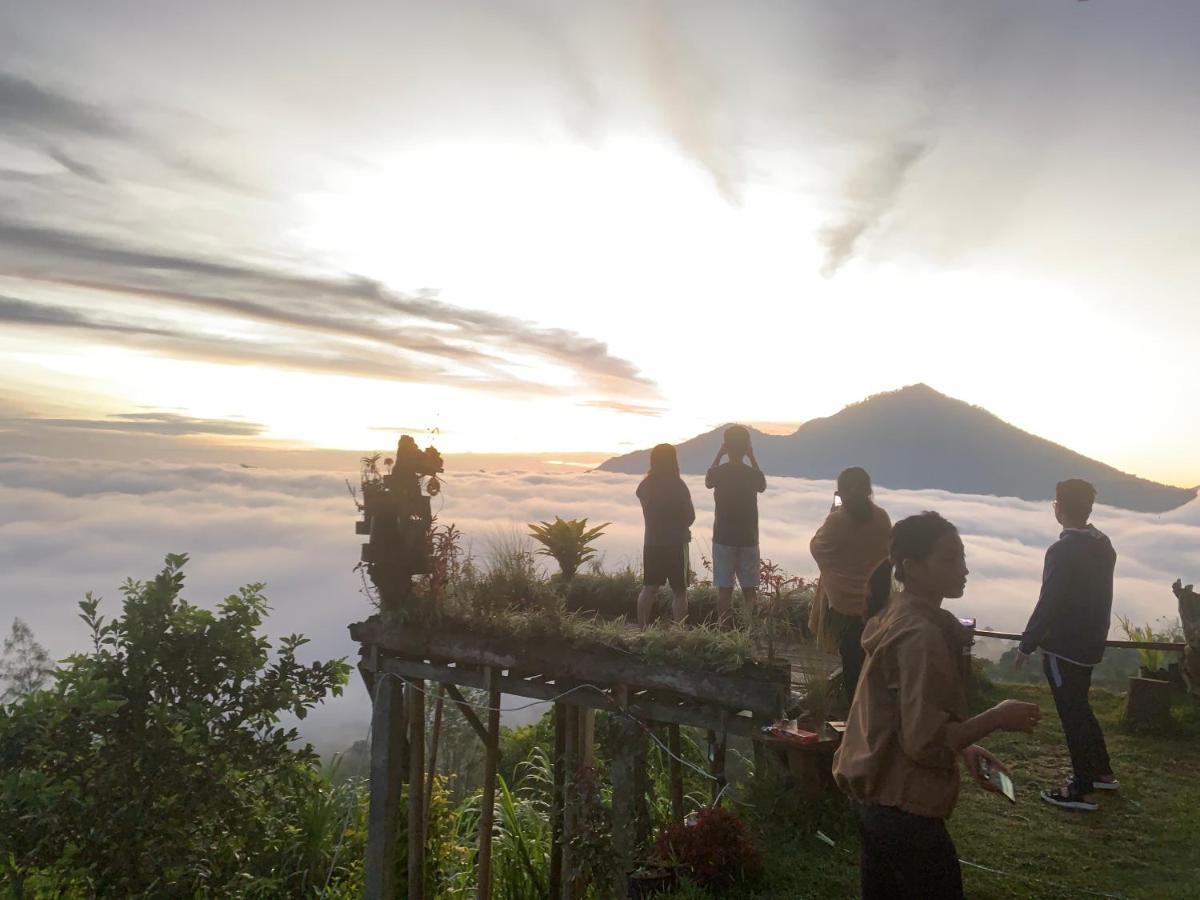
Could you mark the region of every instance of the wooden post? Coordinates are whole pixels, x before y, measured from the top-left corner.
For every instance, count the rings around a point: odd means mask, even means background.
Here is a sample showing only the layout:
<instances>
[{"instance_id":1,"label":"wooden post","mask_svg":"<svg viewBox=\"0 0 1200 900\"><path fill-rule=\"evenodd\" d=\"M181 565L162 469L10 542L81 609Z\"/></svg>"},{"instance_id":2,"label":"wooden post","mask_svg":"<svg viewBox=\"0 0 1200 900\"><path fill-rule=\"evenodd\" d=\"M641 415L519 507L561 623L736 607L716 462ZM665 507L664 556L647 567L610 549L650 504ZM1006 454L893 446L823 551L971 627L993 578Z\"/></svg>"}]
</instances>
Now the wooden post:
<instances>
[{"instance_id":1,"label":"wooden post","mask_svg":"<svg viewBox=\"0 0 1200 900\"><path fill-rule=\"evenodd\" d=\"M410 763L408 786L408 900L424 900L424 777L425 738L424 734L425 714L424 693L425 681L408 681L408 705Z\"/></svg>"},{"instance_id":2,"label":"wooden post","mask_svg":"<svg viewBox=\"0 0 1200 900\"><path fill-rule=\"evenodd\" d=\"M1137 725L1162 728L1168 725L1171 717L1171 684L1166 681L1141 677L1131 677L1129 681L1125 716L1128 721Z\"/></svg>"},{"instance_id":3,"label":"wooden post","mask_svg":"<svg viewBox=\"0 0 1200 900\"><path fill-rule=\"evenodd\" d=\"M427 762L427 776L425 784L423 825L424 841L428 841L430 818L429 811L433 792L437 766L437 759L445 696L445 687L444 683L439 683L435 704L434 718Z\"/></svg>"},{"instance_id":4,"label":"wooden post","mask_svg":"<svg viewBox=\"0 0 1200 900\"><path fill-rule=\"evenodd\" d=\"M684 819L684 806L682 765L679 760L682 756L680 728L679 724L669 724L668 729L668 746L671 756L669 760L669 779L672 820L676 823L681 823Z\"/></svg>"},{"instance_id":5,"label":"wooden post","mask_svg":"<svg viewBox=\"0 0 1200 900\"><path fill-rule=\"evenodd\" d=\"M562 894L563 872L563 825L564 803L564 779L565 773L564 756L566 748L566 707L560 702L555 702L553 708L554 734L553 777L553 787L551 817L551 855L550 860L549 893L551 900L560 900Z\"/></svg>"},{"instance_id":6,"label":"wooden post","mask_svg":"<svg viewBox=\"0 0 1200 900\"><path fill-rule=\"evenodd\" d=\"M591 707L578 707L580 718L580 757L582 766L589 767L594 765L595 729L595 709Z\"/></svg>"},{"instance_id":7,"label":"wooden post","mask_svg":"<svg viewBox=\"0 0 1200 900\"><path fill-rule=\"evenodd\" d=\"M579 735L580 718L576 706L564 704L564 809L562 843L563 875L562 900L572 900L576 893L575 885L577 881L575 874L576 862L571 843L578 831L577 818L578 805Z\"/></svg>"},{"instance_id":8,"label":"wooden post","mask_svg":"<svg viewBox=\"0 0 1200 900\"><path fill-rule=\"evenodd\" d=\"M477 874L477 900L488 900L491 895L491 858L497 776L499 732L500 728L499 715L500 696L499 685L500 671L494 667L487 667L486 674L488 697L487 741L485 748L485 762L480 823Z\"/></svg>"},{"instance_id":9,"label":"wooden post","mask_svg":"<svg viewBox=\"0 0 1200 900\"><path fill-rule=\"evenodd\" d=\"M649 825L649 813L646 803L646 734L641 724L620 713L616 713L610 719L610 745L612 749L611 769L613 826L612 831L612 850L616 863L618 882L615 886L619 898L627 897L629 876L636 867L638 854L648 839ZM628 709L628 690L623 684L616 689L616 698L623 711Z\"/></svg>"},{"instance_id":10,"label":"wooden post","mask_svg":"<svg viewBox=\"0 0 1200 900\"><path fill-rule=\"evenodd\" d=\"M726 785L725 769L727 736L723 730L718 741L716 731L709 730L708 735L710 772L714 779L712 789L713 803L715 804L720 797Z\"/></svg>"},{"instance_id":11,"label":"wooden post","mask_svg":"<svg viewBox=\"0 0 1200 900\"><path fill-rule=\"evenodd\" d=\"M403 757L404 706L401 681L397 677L381 674L376 678L372 710L370 780L370 801L367 844L364 867L364 893L367 900L391 900L395 895L396 836L402 775L405 768Z\"/></svg>"}]
</instances>

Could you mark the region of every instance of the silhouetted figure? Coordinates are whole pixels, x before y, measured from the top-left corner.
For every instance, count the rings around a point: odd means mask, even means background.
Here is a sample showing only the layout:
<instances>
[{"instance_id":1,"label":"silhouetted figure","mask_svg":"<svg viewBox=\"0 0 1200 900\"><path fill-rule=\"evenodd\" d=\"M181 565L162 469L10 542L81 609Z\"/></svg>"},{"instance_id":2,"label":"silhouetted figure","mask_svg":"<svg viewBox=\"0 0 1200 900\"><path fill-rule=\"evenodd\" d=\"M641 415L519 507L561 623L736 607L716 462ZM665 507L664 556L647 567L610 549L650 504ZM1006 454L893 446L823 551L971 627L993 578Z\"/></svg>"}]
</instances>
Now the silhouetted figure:
<instances>
[{"instance_id":1,"label":"silhouetted figure","mask_svg":"<svg viewBox=\"0 0 1200 900\"><path fill-rule=\"evenodd\" d=\"M834 503L825 521L810 541L810 551L821 572L809 622L821 648L829 653L836 649L841 658L843 686L847 702L852 700L864 658L861 642L871 577L888 558L891 524L888 514L874 503L871 479L864 469L851 466L838 476ZM890 592L890 582L882 587L884 599Z\"/></svg>"},{"instance_id":2,"label":"silhouetted figure","mask_svg":"<svg viewBox=\"0 0 1200 900\"><path fill-rule=\"evenodd\" d=\"M760 562L757 495L766 489L765 477L755 459L748 430L739 424L725 429L723 443L706 475L706 487L714 490L715 510L712 552L714 583L718 590L718 616L723 623L729 621L734 580L738 581L748 606L756 602L760 571ZM721 464L721 458L727 455L728 461Z\"/></svg>"},{"instance_id":3,"label":"silhouetted figure","mask_svg":"<svg viewBox=\"0 0 1200 900\"><path fill-rule=\"evenodd\" d=\"M643 555L643 587L638 597L637 610L639 626L644 629L647 625L657 589L669 583L673 594L673 617L676 622L684 622L687 612L686 592L689 556L690 528L696 517L689 489L681 477L675 446L660 443L651 450L649 472L638 486L636 494L641 503L645 525Z\"/></svg>"},{"instance_id":4,"label":"silhouetted figure","mask_svg":"<svg viewBox=\"0 0 1200 900\"><path fill-rule=\"evenodd\" d=\"M1074 776L1061 788L1041 792L1042 799L1058 807L1083 811L1094 811L1098 805L1087 797L1096 790L1116 790L1119 786L1113 775L1103 733L1088 699L1093 667L1102 662L1110 623L1116 553L1108 537L1088 523L1096 495L1095 487L1082 479L1069 479L1056 484L1055 519L1064 527L1059 539L1046 553L1040 597L1019 643L1016 665L1020 667L1039 646L1043 654L1043 667L1057 707L1071 759Z\"/></svg>"},{"instance_id":5,"label":"silhouetted figure","mask_svg":"<svg viewBox=\"0 0 1200 900\"><path fill-rule=\"evenodd\" d=\"M1001 761L975 743L997 730L1030 732L1041 717L1038 705L1009 699L974 717L968 715L963 651L974 635L942 606L944 599L962 597L968 572L963 544L955 527L937 513L927 512L901 520L892 531L890 558L903 589L892 595L867 620L863 637L866 659L832 770L839 786L853 798L862 840L860 871L863 900L956 900L964 895L956 848L945 825L960 792L959 755L976 781L990 791L998 790L995 782L987 778L980 765L1008 774Z\"/></svg>"}]
</instances>

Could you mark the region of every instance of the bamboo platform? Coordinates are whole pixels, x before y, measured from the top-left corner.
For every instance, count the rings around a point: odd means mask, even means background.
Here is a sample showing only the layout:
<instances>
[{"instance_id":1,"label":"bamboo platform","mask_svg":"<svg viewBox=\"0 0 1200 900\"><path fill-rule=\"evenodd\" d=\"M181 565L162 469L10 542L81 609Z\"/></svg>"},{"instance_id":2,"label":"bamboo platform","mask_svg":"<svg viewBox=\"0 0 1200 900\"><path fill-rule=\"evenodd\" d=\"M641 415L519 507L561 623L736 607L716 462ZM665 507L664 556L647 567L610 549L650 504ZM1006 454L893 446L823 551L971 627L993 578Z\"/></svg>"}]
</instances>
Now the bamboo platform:
<instances>
[{"instance_id":1,"label":"bamboo platform","mask_svg":"<svg viewBox=\"0 0 1200 900\"><path fill-rule=\"evenodd\" d=\"M636 847L647 839L649 824L644 815L645 761L649 731L663 727L672 754L679 755L681 725L708 731L715 798L724 782L725 745L729 736L758 737L763 726L782 716L791 690L791 666L784 660L771 664L749 663L730 673L652 664L625 652L602 646L578 646L483 636L452 628L427 630L390 625L374 618L350 626L351 637L360 644L360 671L373 700L366 895L373 900L390 900L395 896L396 842L401 784L408 784L408 898L424 899L423 874L427 794L431 781L425 755L425 701L436 691L435 704L447 697L463 714L486 748L478 859L477 898L490 897L491 815L496 788L500 695L554 703L555 745L550 898L572 900L583 895L569 846L577 827L569 800L580 767L591 763L595 710L612 713L613 854L626 873L636 867ZM673 815L683 817L682 768L672 758L670 784ZM462 686L487 691L486 710L473 708L462 696Z\"/></svg>"}]
</instances>

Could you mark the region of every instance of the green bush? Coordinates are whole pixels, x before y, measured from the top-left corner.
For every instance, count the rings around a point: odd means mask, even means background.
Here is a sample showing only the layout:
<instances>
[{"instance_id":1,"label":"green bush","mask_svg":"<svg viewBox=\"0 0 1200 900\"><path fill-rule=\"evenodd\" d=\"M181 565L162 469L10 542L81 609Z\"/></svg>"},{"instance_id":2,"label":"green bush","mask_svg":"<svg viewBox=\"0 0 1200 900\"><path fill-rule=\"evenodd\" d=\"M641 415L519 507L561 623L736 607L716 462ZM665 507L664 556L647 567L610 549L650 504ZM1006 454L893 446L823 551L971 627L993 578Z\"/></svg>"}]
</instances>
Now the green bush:
<instances>
[{"instance_id":1,"label":"green bush","mask_svg":"<svg viewBox=\"0 0 1200 900\"><path fill-rule=\"evenodd\" d=\"M295 749L298 731L278 725L284 713L300 718L329 694L340 694L350 669L343 660L302 664L295 655L306 639L294 634L282 639L272 660L270 642L258 633L268 608L259 585L247 586L209 611L182 600L184 555L172 555L153 582L125 582L122 616L106 621L90 593L79 605L92 638L92 650L68 657L49 689L34 692L0 710L0 879L17 897L32 884L58 884L65 892L99 896L298 895L329 879L347 877L356 852L345 852L339 870L331 857L341 836L334 824L358 814L353 790L334 791L318 770L316 756L308 744Z\"/></svg>"}]
</instances>

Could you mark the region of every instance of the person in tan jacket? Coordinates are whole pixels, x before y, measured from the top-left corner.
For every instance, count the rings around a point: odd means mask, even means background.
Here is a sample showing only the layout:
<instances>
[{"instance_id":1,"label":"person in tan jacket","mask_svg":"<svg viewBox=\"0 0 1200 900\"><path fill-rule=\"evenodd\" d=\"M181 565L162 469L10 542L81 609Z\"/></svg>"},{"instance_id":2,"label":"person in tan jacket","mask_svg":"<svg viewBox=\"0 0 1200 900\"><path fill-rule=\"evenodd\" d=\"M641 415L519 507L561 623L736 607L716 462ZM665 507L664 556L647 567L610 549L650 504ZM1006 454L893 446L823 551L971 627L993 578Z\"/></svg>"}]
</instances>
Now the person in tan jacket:
<instances>
[{"instance_id":1,"label":"person in tan jacket","mask_svg":"<svg viewBox=\"0 0 1200 900\"><path fill-rule=\"evenodd\" d=\"M855 804L862 839L861 872L863 900L882 898L962 898L961 869L945 821L953 811L959 790L959 756L977 782L992 792L999 789L980 772L984 759L992 769L1007 772L1001 761L975 743L997 730L1030 732L1041 717L1038 705L1009 699L974 717L967 716L963 651L973 636L942 604L944 599L962 597L968 572L962 540L952 524L933 511L898 521L892 532L890 559L903 589L887 598L881 609L869 609L863 638L866 660L847 722L844 739L834 758L834 777Z\"/></svg>"},{"instance_id":2,"label":"person in tan jacket","mask_svg":"<svg viewBox=\"0 0 1200 900\"><path fill-rule=\"evenodd\" d=\"M850 467L839 473L834 506L810 542L810 551L819 568L820 575L810 617L810 628L816 634L819 647L826 652L838 651L842 664L842 683L847 702L852 701L864 658L861 641L866 615L870 578L888 560L891 524L886 512L873 502L871 477L862 467ZM885 590L890 590L890 578L885 583Z\"/></svg>"}]
</instances>

